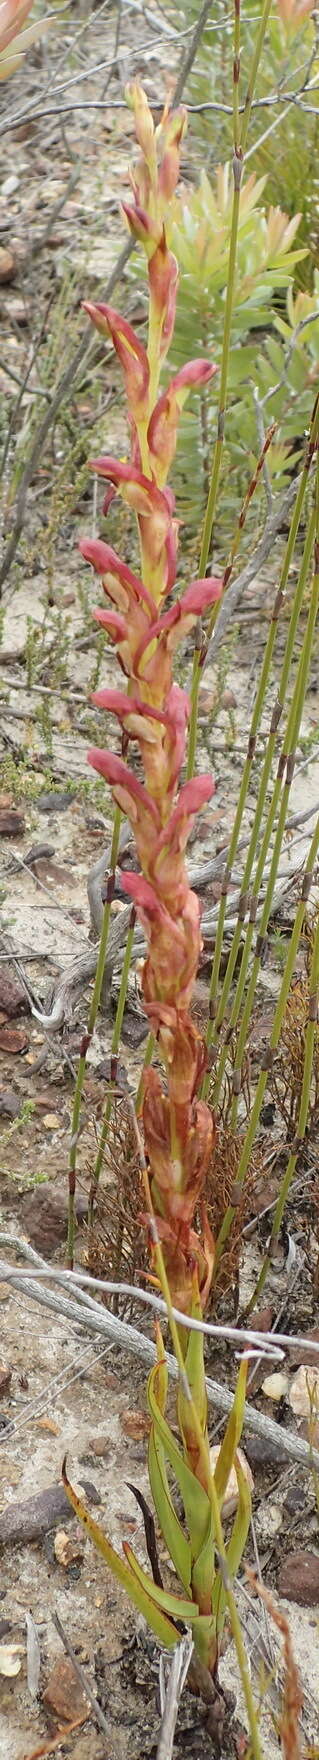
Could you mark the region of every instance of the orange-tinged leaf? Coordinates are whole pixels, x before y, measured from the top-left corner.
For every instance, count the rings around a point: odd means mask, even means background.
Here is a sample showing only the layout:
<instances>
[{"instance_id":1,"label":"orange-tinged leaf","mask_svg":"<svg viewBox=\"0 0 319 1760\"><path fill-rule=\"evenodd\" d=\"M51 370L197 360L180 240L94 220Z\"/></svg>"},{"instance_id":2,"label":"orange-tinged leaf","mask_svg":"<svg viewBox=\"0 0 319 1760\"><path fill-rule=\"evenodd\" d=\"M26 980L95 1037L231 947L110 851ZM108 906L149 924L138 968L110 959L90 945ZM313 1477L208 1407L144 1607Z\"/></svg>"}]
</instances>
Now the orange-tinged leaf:
<instances>
[{"instance_id":1,"label":"orange-tinged leaf","mask_svg":"<svg viewBox=\"0 0 319 1760\"><path fill-rule=\"evenodd\" d=\"M103 1531L89 1513L82 1501L74 1491L68 1479L64 1460L62 1468L62 1476L67 1498L96 1548L101 1554L112 1573L124 1589L135 1606L144 1617L160 1643L167 1648L174 1647L179 1638L175 1628L157 1603L150 1592L155 1590L155 1586L142 1571L142 1580L134 1574L128 1563L119 1556ZM156 1596L160 1593L156 1588Z\"/></svg>"}]
</instances>

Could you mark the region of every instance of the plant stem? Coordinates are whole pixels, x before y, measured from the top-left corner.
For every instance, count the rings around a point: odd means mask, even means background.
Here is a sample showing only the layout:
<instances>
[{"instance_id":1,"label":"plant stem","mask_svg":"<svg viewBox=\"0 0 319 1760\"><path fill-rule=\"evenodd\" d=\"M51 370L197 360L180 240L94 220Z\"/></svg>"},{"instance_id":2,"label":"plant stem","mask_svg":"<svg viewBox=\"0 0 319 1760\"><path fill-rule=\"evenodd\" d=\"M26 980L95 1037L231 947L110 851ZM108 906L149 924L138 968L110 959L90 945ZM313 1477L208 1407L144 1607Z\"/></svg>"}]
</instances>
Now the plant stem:
<instances>
[{"instance_id":1,"label":"plant stem","mask_svg":"<svg viewBox=\"0 0 319 1760\"><path fill-rule=\"evenodd\" d=\"M163 1296L165 1301L175 1357L178 1366L180 1383L184 1398L188 1401L191 1420L205 1474L207 1490L212 1506L215 1537L219 1555L218 1559L228 1604L230 1620L236 1651L248 1718L250 1734L253 1746L254 1760L264 1760L260 1742L258 1725L240 1625L234 1596L227 1568L227 1563L219 1503L214 1476L211 1471L207 1474L207 1457L204 1438L198 1413L186 1378L184 1358L177 1325L173 1312L169 1284L152 1204L149 1180L143 1149L134 1108L132 1108L133 1118L148 1211L151 1224L156 1257L157 1270Z\"/></svg>"},{"instance_id":2,"label":"plant stem","mask_svg":"<svg viewBox=\"0 0 319 1760\"><path fill-rule=\"evenodd\" d=\"M68 1223L67 1262L71 1269L73 1265L75 1222L75 1194L77 1149L80 1125L80 1110L85 1074L87 1053L95 1026L100 1000L104 973L112 902L114 890L114 874L118 853L121 819L120 809L116 808L114 817L109 877L107 887L107 897L104 910L97 966L88 1020L87 1030L83 1037L79 1061L73 1104L71 1137L69 1163L69 1206Z\"/></svg>"}]
</instances>

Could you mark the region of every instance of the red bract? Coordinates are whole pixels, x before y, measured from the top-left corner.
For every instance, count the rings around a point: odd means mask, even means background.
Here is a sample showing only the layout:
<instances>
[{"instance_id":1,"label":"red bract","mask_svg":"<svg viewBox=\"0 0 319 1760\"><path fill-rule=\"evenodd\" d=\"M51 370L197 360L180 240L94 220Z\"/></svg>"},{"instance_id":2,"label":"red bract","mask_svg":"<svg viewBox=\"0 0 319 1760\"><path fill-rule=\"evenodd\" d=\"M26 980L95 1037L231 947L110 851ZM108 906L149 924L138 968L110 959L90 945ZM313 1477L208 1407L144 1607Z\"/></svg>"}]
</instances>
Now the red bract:
<instances>
[{"instance_id":1,"label":"red bract","mask_svg":"<svg viewBox=\"0 0 319 1760\"><path fill-rule=\"evenodd\" d=\"M84 308L101 334L112 339L123 369L129 406L134 420L143 420L148 414L149 366L146 352L129 323L107 305L84 302Z\"/></svg>"},{"instance_id":2,"label":"red bract","mask_svg":"<svg viewBox=\"0 0 319 1760\"><path fill-rule=\"evenodd\" d=\"M100 332L111 337L124 374L131 430L131 456L123 462L107 454L94 460L92 467L109 485L109 495L119 494L136 517L141 561L140 577L103 540L82 540L81 552L100 575L111 606L94 613L115 645L119 662L129 681L128 692L110 688L95 693L95 704L116 716L126 739L137 743L145 781L117 755L95 747L88 759L109 784L115 799L134 829L140 872L122 873L122 888L135 905L146 936L147 950L142 977L144 1004L164 1064L165 1082L151 1069L144 1079L143 1121L152 1197L173 1298L185 1305L199 1292L208 1294L212 1255L207 1253L207 1229L200 1240L194 1228L194 1216L203 1192L212 1149L213 1125L210 1110L197 1098L205 1062L203 1044L189 1013L201 946L200 907L188 881L184 854L195 815L212 796L213 780L204 775L179 787L189 711L188 695L172 680L173 653L199 617L221 594L221 581L214 576L191 582L165 611L165 599L175 586L178 533L174 497L166 479L175 451L180 411L189 392L209 383L216 369L210 360L192 360L179 370L162 393L159 388L161 367L173 332L178 278L177 263L166 241L165 210L176 186L185 115L165 110L161 125L155 132L146 98L135 85L129 91L141 153L132 174L133 203L124 207L130 230L146 251L149 289L149 319L147 348L127 320L108 305L86 303L86 308Z\"/></svg>"}]
</instances>

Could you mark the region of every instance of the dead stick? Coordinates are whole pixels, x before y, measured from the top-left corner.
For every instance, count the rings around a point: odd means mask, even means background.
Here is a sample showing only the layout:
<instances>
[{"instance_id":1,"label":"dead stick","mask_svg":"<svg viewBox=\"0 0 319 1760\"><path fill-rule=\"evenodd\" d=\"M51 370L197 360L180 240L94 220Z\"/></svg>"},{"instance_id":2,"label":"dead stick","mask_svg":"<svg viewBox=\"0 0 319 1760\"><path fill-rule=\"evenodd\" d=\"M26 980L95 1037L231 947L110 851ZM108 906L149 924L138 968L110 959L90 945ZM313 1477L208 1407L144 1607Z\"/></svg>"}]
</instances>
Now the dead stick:
<instances>
[{"instance_id":1,"label":"dead stick","mask_svg":"<svg viewBox=\"0 0 319 1760\"><path fill-rule=\"evenodd\" d=\"M86 1698L90 1704L97 1722L104 1735L108 1737L109 1733L108 1726L106 1720L96 1697L76 1656L71 1643L56 1612L53 1616L53 1621L65 1650L72 1664L74 1671Z\"/></svg>"},{"instance_id":2,"label":"dead stick","mask_svg":"<svg viewBox=\"0 0 319 1760\"><path fill-rule=\"evenodd\" d=\"M134 1327L120 1320L116 1316L101 1308L101 1319L88 1308L86 1312L79 1305L60 1294L58 1298L50 1291L43 1291L42 1287L26 1280L23 1285L23 1292L25 1296L97 1334L107 1336L119 1349L127 1350L153 1366L156 1361L156 1350L151 1340L142 1334ZM319 1451L310 1448L303 1438L292 1435L246 1402L244 1412L244 1428L260 1437L288 1459L296 1462L308 1471L319 1470ZM207 1377L206 1387L209 1404L228 1416L233 1406L233 1392ZM167 1352L166 1362L169 1374L176 1380L178 1372L175 1359ZM21 1280L13 1271L9 1283L21 1292ZM26 1242L14 1238L11 1244L15 1244L28 1255L30 1251ZM34 1263L35 1256L32 1251L32 1259Z\"/></svg>"},{"instance_id":3,"label":"dead stick","mask_svg":"<svg viewBox=\"0 0 319 1760\"><path fill-rule=\"evenodd\" d=\"M162 1655L160 1661L160 1681L162 1718L156 1760L171 1760L179 1706L188 1671L193 1649L193 1639L188 1633L174 1652L169 1667L168 1681L165 1681L165 1661Z\"/></svg>"}]
</instances>

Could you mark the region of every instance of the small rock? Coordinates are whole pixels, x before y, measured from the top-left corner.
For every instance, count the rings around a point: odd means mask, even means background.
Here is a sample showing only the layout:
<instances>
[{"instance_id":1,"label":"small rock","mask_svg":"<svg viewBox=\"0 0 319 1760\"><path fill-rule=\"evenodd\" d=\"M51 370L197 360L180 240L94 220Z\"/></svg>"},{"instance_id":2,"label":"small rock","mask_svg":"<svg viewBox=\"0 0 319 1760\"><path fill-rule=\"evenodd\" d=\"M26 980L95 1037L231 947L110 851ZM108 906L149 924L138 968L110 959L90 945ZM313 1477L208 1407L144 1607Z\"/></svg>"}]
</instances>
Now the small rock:
<instances>
[{"instance_id":1,"label":"small rock","mask_svg":"<svg viewBox=\"0 0 319 1760\"><path fill-rule=\"evenodd\" d=\"M295 1516L298 1512L298 1510L303 1512L305 1507L305 1490L303 1486L297 1484L291 1486L284 1501L284 1508L287 1513Z\"/></svg>"},{"instance_id":2,"label":"small rock","mask_svg":"<svg viewBox=\"0 0 319 1760\"><path fill-rule=\"evenodd\" d=\"M74 1722L82 1716L84 1721L88 1714L89 1703L85 1696L78 1680L71 1662L68 1658L63 1658L56 1663L50 1676L44 1692L42 1702L45 1709L50 1715L57 1719L58 1724L62 1722Z\"/></svg>"},{"instance_id":3,"label":"small rock","mask_svg":"<svg viewBox=\"0 0 319 1760\"><path fill-rule=\"evenodd\" d=\"M7 837L13 837L23 835L25 828L25 820L23 814L20 809L11 807L4 807L0 809L0 835ZM1 258L1 250L0 252L0 260Z\"/></svg>"},{"instance_id":4,"label":"small rock","mask_svg":"<svg viewBox=\"0 0 319 1760\"><path fill-rule=\"evenodd\" d=\"M13 1055L21 1053L27 1049L29 1045L29 1036L21 1027L5 1026L1 1026L0 1035L0 1049L8 1054Z\"/></svg>"},{"instance_id":5,"label":"small rock","mask_svg":"<svg viewBox=\"0 0 319 1760\"><path fill-rule=\"evenodd\" d=\"M9 1391L12 1375L12 1371L10 1368L0 1365L0 1399Z\"/></svg>"},{"instance_id":6,"label":"small rock","mask_svg":"<svg viewBox=\"0 0 319 1760\"><path fill-rule=\"evenodd\" d=\"M319 1413L319 1366L315 1368L302 1364L294 1377L290 1387L289 1402L296 1417L309 1419Z\"/></svg>"},{"instance_id":7,"label":"small rock","mask_svg":"<svg viewBox=\"0 0 319 1760\"><path fill-rule=\"evenodd\" d=\"M55 1535L54 1544L54 1552L57 1563L66 1570L74 1563L83 1559L83 1539L74 1537L66 1532L64 1529L59 1529Z\"/></svg>"},{"instance_id":8,"label":"small rock","mask_svg":"<svg viewBox=\"0 0 319 1760\"><path fill-rule=\"evenodd\" d=\"M260 1465L264 1467L273 1466L282 1466L283 1462L287 1461L284 1448L280 1438L280 1428L278 1424L278 1441L248 1432L245 1437L245 1446L248 1457L254 1466Z\"/></svg>"},{"instance_id":9,"label":"small rock","mask_svg":"<svg viewBox=\"0 0 319 1760\"><path fill-rule=\"evenodd\" d=\"M19 187L19 178L14 172L6 177L1 186L1 195L6 198L14 194Z\"/></svg>"},{"instance_id":10,"label":"small rock","mask_svg":"<svg viewBox=\"0 0 319 1760\"><path fill-rule=\"evenodd\" d=\"M75 791L72 792L62 793L53 792L39 795L36 804L39 811L44 812L50 812L65 811L72 803L76 796Z\"/></svg>"},{"instance_id":11,"label":"small rock","mask_svg":"<svg viewBox=\"0 0 319 1760\"><path fill-rule=\"evenodd\" d=\"M238 1487L235 1467L232 1467L227 1484L222 1509L223 1516L228 1516L232 1514L236 1508L238 1501ZM237 1452L240 1465L243 1471L249 1487L252 1492L254 1488L254 1482L252 1473L248 1462L242 1449L238 1447ZM217 1444L210 1447L210 1457L212 1472L215 1472L217 1462L221 1446Z\"/></svg>"},{"instance_id":12,"label":"small rock","mask_svg":"<svg viewBox=\"0 0 319 1760\"><path fill-rule=\"evenodd\" d=\"M319 1554L300 1550L288 1556L283 1563L279 1574L278 1585L279 1594L301 1606L319 1606Z\"/></svg>"},{"instance_id":13,"label":"small rock","mask_svg":"<svg viewBox=\"0 0 319 1760\"><path fill-rule=\"evenodd\" d=\"M150 1432L150 1419L148 1415L139 1410L133 1410L121 1413L121 1427L125 1435L131 1438L135 1441L139 1441L148 1436Z\"/></svg>"},{"instance_id":14,"label":"small rock","mask_svg":"<svg viewBox=\"0 0 319 1760\"><path fill-rule=\"evenodd\" d=\"M262 1504L255 1514L255 1525L258 1543L263 1547L267 1547L272 1543L282 1524L282 1511L280 1507L267 1501L266 1503Z\"/></svg>"},{"instance_id":15,"label":"small rock","mask_svg":"<svg viewBox=\"0 0 319 1760\"><path fill-rule=\"evenodd\" d=\"M8 1678L16 1676L20 1672L21 1666L21 1654L22 1646L18 1643L12 1643L8 1645L0 1644L0 1675Z\"/></svg>"},{"instance_id":16,"label":"small rock","mask_svg":"<svg viewBox=\"0 0 319 1760\"><path fill-rule=\"evenodd\" d=\"M18 296L11 296L6 301L6 316L14 323L26 328L29 322L30 312L26 304L26 301Z\"/></svg>"},{"instance_id":17,"label":"small rock","mask_svg":"<svg viewBox=\"0 0 319 1760\"><path fill-rule=\"evenodd\" d=\"M13 1089L2 1089L0 1092L0 1116L6 1116L12 1119L16 1118L19 1115L21 1103L21 1099L16 1094Z\"/></svg>"},{"instance_id":18,"label":"small rock","mask_svg":"<svg viewBox=\"0 0 319 1760\"><path fill-rule=\"evenodd\" d=\"M262 1392L270 1399L275 1402L279 1401L287 1396L289 1385L288 1376L282 1372L278 1371L266 1377L262 1384Z\"/></svg>"},{"instance_id":19,"label":"small rock","mask_svg":"<svg viewBox=\"0 0 319 1760\"><path fill-rule=\"evenodd\" d=\"M5 1510L0 1515L0 1549L16 1545L23 1546L30 1543L39 1543L53 1527L74 1519L72 1509L62 1485L56 1484L30 1498L20 1501L7 1503ZM0 1452L0 1476L6 1484L15 1484L21 1476L21 1468L16 1469L9 1457ZM78 1494L86 1497L89 1503L97 1506L101 1503L100 1495L92 1482L83 1478Z\"/></svg>"},{"instance_id":20,"label":"small rock","mask_svg":"<svg viewBox=\"0 0 319 1760\"><path fill-rule=\"evenodd\" d=\"M0 969L0 1008L12 1019L19 1014L30 1012L30 1002L25 990L21 982L2 966Z\"/></svg>"},{"instance_id":21,"label":"small rock","mask_svg":"<svg viewBox=\"0 0 319 1760\"><path fill-rule=\"evenodd\" d=\"M0 247L0 283L4 284L13 280L15 276L17 267L16 259L13 253L10 249L4 247Z\"/></svg>"},{"instance_id":22,"label":"small rock","mask_svg":"<svg viewBox=\"0 0 319 1760\"><path fill-rule=\"evenodd\" d=\"M89 1440L89 1449L96 1457L107 1458L111 1450L111 1446L110 1438L105 1436L99 1436Z\"/></svg>"},{"instance_id":23,"label":"small rock","mask_svg":"<svg viewBox=\"0 0 319 1760\"><path fill-rule=\"evenodd\" d=\"M52 1185L47 1181L22 1196L20 1210L23 1226L31 1243L45 1258L50 1257L66 1238L68 1210L68 1193L66 1185ZM88 1213L88 1201L81 1195L76 1195L75 1205L77 1222L81 1223Z\"/></svg>"},{"instance_id":24,"label":"small rock","mask_svg":"<svg viewBox=\"0 0 319 1760\"><path fill-rule=\"evenodd\" d=\"M315 1328L305 1334L301 1347L293 1346L290 1355L290 1361L293 1366L300 1364L303 1366L310 1366L319 1367L319 1356L318 1352L319 1340L319 1328ZM314 1349L315 1345L318 1349Z\"/></svg>"}]
</instances>

